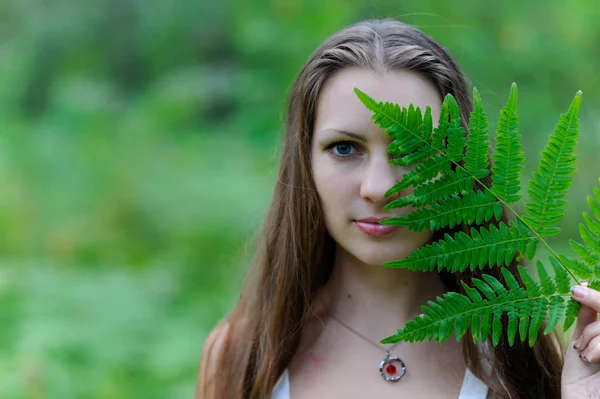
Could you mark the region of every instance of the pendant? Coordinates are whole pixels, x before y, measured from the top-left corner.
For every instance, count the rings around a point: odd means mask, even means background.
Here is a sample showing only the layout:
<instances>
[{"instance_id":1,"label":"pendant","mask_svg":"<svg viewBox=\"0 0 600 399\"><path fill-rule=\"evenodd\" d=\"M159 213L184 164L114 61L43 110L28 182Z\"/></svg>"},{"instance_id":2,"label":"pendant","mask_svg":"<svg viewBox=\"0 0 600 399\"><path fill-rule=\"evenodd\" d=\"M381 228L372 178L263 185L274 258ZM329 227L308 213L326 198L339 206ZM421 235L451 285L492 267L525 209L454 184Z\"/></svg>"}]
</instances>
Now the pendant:
<instances>
[{"instance_id":1,"label":"pendant","mask_svg":"<svg viewBox=\"0 0 600 399\"><path fill-rule=\"evenodd\" d=\"M398 357L390 357L390 353L386 351L386 357L381 361L379 369L382 377L384 380L395 382L400 380L406 372L406 367L403 361Z\"/></svg>"}]
</instances>

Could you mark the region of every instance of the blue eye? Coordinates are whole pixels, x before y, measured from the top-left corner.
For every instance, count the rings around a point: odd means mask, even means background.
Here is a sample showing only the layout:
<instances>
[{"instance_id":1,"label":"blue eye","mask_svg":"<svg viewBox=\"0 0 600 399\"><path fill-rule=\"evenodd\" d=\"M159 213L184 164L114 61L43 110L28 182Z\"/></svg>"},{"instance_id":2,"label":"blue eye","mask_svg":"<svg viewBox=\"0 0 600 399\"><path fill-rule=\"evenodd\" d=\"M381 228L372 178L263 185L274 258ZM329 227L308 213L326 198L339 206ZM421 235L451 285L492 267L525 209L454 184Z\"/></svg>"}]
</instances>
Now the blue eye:
<instances>
[{"instance_id":1,"label":"blue eye","mask_svg":"<svg viewBox=\"0 0 600 399\"><path fill-rule=\"evenodd\" d=\"M352 154L352 149L356 149L355 145L349 141L340 141L329 144L326 149L328 153L334 156L334 157L343 159L346 158L351 158L357 154ZM333 150L337 149L337 151Z\"/></svg>"}]
</instances>

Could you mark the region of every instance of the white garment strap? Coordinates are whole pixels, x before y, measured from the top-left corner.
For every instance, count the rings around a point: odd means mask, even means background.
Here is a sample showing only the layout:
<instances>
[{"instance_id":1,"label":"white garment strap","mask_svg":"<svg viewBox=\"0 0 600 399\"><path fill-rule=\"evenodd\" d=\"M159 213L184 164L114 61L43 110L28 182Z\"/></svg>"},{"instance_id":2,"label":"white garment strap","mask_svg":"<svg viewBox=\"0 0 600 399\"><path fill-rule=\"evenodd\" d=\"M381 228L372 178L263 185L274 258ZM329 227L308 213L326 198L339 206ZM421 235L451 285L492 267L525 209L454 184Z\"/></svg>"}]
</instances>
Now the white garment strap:
<instances>
[{"instance_id":1,"label":"white garment strap","mask_svg":"<svg viewBox=\"0 0 600 399\"><path fill-rule=\"evenodd\" d=\"M290 388L289 377L287 368L286 368L275 385L273 389L271 394L270 399L290 399Z\"/></svg>"},{"instance_id":2,"label":"white garment strap","mask_svg":"<svg viewBox=\"0 0 600 399\"><path fill-rule=\"evenodd\" d=\"M488 392L488 386L484 383L471 372L467 367L464 379L462 388L459 395L458 399L486 399Z\"/></svg>"}]
</instances>

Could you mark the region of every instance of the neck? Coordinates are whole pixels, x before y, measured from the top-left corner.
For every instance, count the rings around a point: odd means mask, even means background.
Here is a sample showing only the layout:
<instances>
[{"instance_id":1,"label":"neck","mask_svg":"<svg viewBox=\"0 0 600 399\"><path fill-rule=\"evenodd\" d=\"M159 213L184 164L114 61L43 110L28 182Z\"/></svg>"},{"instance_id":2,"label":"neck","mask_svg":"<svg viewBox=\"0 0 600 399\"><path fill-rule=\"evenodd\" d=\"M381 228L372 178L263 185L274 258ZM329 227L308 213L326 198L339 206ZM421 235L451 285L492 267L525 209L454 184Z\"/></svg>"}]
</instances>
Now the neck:
<instances>
[{"instance_id":1,"label":"neck","mask_svg":"<svg viewBox=\"0 0 600 399\"><path fill-rule=\"evenodd\" d=\"M323 306L327 308L346 324L375 342L393 334L416 315L422 313L421 306L426 304L428 300L435 300L436 296L441 296L446 290L438 274L434 272L415 272L405 269L397 269L385 268L380 265L368 265L353 257L338 246L331 277L319 296Z\"/></svg>"}]
</instances>

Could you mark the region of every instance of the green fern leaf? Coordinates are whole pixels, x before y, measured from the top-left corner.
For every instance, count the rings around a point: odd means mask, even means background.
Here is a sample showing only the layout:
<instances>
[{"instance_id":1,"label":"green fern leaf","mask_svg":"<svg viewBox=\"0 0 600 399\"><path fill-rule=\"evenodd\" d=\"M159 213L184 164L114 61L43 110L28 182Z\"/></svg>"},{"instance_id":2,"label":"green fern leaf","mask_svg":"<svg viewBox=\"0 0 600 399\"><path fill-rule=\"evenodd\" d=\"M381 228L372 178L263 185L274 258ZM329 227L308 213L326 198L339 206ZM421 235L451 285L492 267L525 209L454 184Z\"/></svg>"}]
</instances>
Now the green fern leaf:
<instances>
[{"instance_id":1,"label":"green fern leaf","mask_svg":"<svg viewBox=\"0 0 600 399\"><path fill-rule=\"evenodd\" d=\"M385 263L384 267L396 267L419 271L446 270L454 272L500 265L505 284L485 273L481 279L472 278L473 288L461 282L466 294L448 293L423 307L423 317L416 317L395 335L383 341L387 343L427 339L442 342L455 333L458 340L469 332L473 342L490 340L497 346L505 329L509 346L513 346L516 337L532 346L539 334L549 334L563 316L565 331L575 322L581 306L569 296L570 277L593 279L595 273L600 279L600 188L594 187L593 197L588 197L591 215L584 213L579 229L583 244L570 240L571 247L581 257L581 261L554 252L543 238L561 232L557 225L564 217L565 195L573 180L570 176L575 170L575 146L579 128L578 115L581 93L577 93L568 111L561 118L544 150L537 170L529 183L530 202L526 203L526 215L519 215L508 205L520 199L520 176L524 160L518 128L517 89L513 83L507 104L501 111L496 134L490 188L481 179L490 173L488 153L490 146L486 117L478 91L473 89L474 108L469 121L469 134L466 138L457 102L449 93L444 99L437 128L432 129L430 108L423 115L418 107L401 108L394 104L377 102L356 89L357 95L373 113L372 119L394 139L388 150L395 158L389 163L404 166L415 165L386 195L392 194L412 186L414 192L389 203L384 210L409 206L414 209L407 216L387 219L381 224L406 226L412 231L450 229L460 225L472 225L468 232L445 233L441 239L414 251L406 259ZM553 255L549 259L554 272L551 278L541 262L537 262L539 282L534 280L523 267L517 266L524 288L504 266L522 258L534 259L539 241L547 246ZM517 219L506 224L500 220L504 205ZM590 281L591 286L600 286L600 282ZM504 326L504 314L508 322Z\"/></svg>"},{"instance_id":2,"label":"green fern leaf","mask_svg":"<svg viewBox=\"0 0 600 399\"><path fill-rule=\"evenodd\" d=\"M398 166L407 166L415 164L421 161L429 156L430 150L427 146L421 146L416 150L412 152L407 155L402 156L398 158L391 159L389 162L390 164Z\"/></svg>"},{"instance_id":3,"label":"green fern leaf","mask_svg":"<svg viewBox=\"0 0 600 399\"><path fill-rule=\"evenodd\" d=\"M449 94L444 98L440 112L439 120L437 128L435 128L432 135L432 139L431 154L433 155L437 152L442 152L444 149L444 141L447 136L447 132L450 118L449 103L446 99L452 96Z\"/></svg>"},{"instance_id":4,"label":"green fern leaf","mask_svg":"<svg viewBox=\"0 0 600 399\"><path fill-rule=\"evenodd\" d=\"M585 246L576 241L571 239L569 243L574 252L576 252L583 260L588 266L594 267L598 263L599 259L598 255L597 255L591 250Z\"/></svg>"},{"instance_id":5,"label":"green fern leaf","mask_svg":"<svg viewBox=\"0 0 600 399\"><path fill-rule=\"evenodd\" d=\"M588 205L592 211L593 214L596 219L600 220L600 205L590 196L588 196L587 199ZM597 200L600 201L600 194L598 191L597 187L594 187L594 193Z\"/></svg>"},{"instance_id":6,"label":"green fern leaf","mask_svg":"<svg viewBox=\"0 0 600 399\"><path fill-rule=\"evenodd\" d=\"M555 274L554 278L556 282L556 292L561 294L566 295L570 293L570 279L568 274L565 269L556 258L552 256L549 259L552 266L554 270Z\"/></svg>"},{"instance_id":7,"label":"green fern leaf","mask_svg":"<svg viewBox=\"0 0 600 399\"><path fill-rule=\"evenodd\" d=\"M569 258L565 256L559 258L562 264L576 276L587 280L594 274L600 278L600 223L584 212L582 214L585 224L579 223L579 231L584 243L584 245L574 240L569 240L569 243L574 252L581 258L583 262ZM592 198L588 196L587 200L593 215L596 219L600 219L600 213L596 201ZM600 191L597 187L593 187L594 195L600 199Z\"/></svg>"},{"instance_id":8,"label":"green fern leaf","mask_svg":"<svg viewBox=\"0 0 600 399\"><path fill-rule=\"evenodd\" d=\"M578 277L582 279L588 280L592 276L593 270L590 266L578 260L570 258L562 254L558 254L558 258L561 264L565 266L569 270Z\"/></svg>"},{"instance_id":9,"label":"green fern leaf","mask_svg":"<svg viewBox=\"0 0 600 399\"><path fill-rule=\"evenodd\" d=\"M580 235L589 249L590 249L593 254L597 256L600 255L600 241L585 225L580 223L579 226Z\"/></svg>"},{"instance_id":10,"label":"green fern leaf","mask_svg":"<svg viewBox=\"0 0 600 399\"><path fill-rule=\"evenodd\" d=\"M473 180L471 176L463 170L456 171L449 171L439 179L419 186L415 189L413 194L394 200L383 208L386 210L403 207L410 205L414 207L419 207L431 202L434 202L449 198L452 194L470 190L473 186Z\"/></svg>"},{"instance_id":11,"label":"green fern leaf","mask_svg":"<svg viewBox=\"0 0 600 399\"><path fill-rule=\"evenodd\" d=\"M440 174L444 174L451 170L451 161L444 155L434 155L416 166L417 167L404 174L402 180L396 184L384 194L388 196L400 191L412 185L417 186L424 182L433 178Z\"/></svg>"},{"instance_id":12,"label":"green fern leaf","mask_svg":"<svg viewBox=\"0 0 600 399\"><path fill-rule=\"evenodd\" d=\"M583 214L583 218L587 227L596 237L600 237L600 223L599 223L591 218L588 214L584 212Z\"/></svg>"},{"instance_id":13,"label":"green fern leaf","mask_svg":"<svg viewBox=\"0 0 600 399\"><path fill-rule=\"evenodd\" d=\"M481 98L477 89L473 88L474 109L470 116L469 127L469 132L467 144L467 149L465 157L465 169L473 176L479 179L483 178L489 174L489 163L488 159L489 153L489 145L488 122L487 117L483 109Z\"/></svg>"},{"instance_id":14,"label":"green fern leaf","mask_svg":"<svg viewBox=\"0 0 600 399\"><path fill-rule=\"evenodd\" d=\"M423 316L417 316L395 334L380 341L387 344L403 341L410 342L434 339L439 342L445 342L454 332L458 341L468 332L466 320L470 320L471 337L474 343L486 341L490 334L494 347L498 344L501 336L505 332L509 345L513 345L518 333L519 339L523 341L527 340L529 345L533 345L544 322L549 319L543 334L548 334L567 310L567 316L572 316L578 311L569 304L565 305L565 301L570 295L548 290L549 287L561 287L563 282L550 279L551 285L545 280L542 291L525 268L518 266L518 271L527 287L523 288L506 268L500 268L506 286L492 276L484 274L481 279L472 278L474 288L461 283L467 295L451 292L437 298L437 302L429 301L427 306L422 307ZM509 321L505 331L500 318L506 313Z\"/></svg>"},{"instance_id":15,"label":"green fern leaf","mask_svg":"<svg viewBox=\"0 0 600 399\"><path fill-rule=\"evenodd\" d=\"M435 231L445 227L453 227L461 223L470 224L480 224L484 221L488 222L494 217L499 221L502 214L502 204L496 201L495 197L488 191L485 192L480 190L475 192L470 192L464 193L462 197L457 195L453 195L449 198L433 204L430 208L417 209L405 217L398 217L390 218L380 222L380 224L391 225L399 225L408 226L409 230L416 231L420 231L424 229Z\"/></svg>"},{"instance_id":16,"label":"green fern leaf","mask_svg":"<svg viewBox=\"0 0 600 399\"><path fill-rule=\"evenodd\" d=\"M470 236L461 231L452 236L446 233L444 239L425 246L414 251L405 259L384 263L383 267L402 268L407 268L411 270L426 271L447 269L452 272L463 271L468 267L472 270L489 265L489 266L509 264L517 253L531 253L528 247L537 245L537 239L531 236L530 232L522 223L515 223L511 221L508 226L501 221L498 228L492 224L487 230L484 226L477 230L471 227Z\"/></svg>"},{"instance_id":17,"label":"green fern leaf","mask_svg":"<svg viewBox=\"0 0 600 399\"><path fill-rule=\"evenodd\" d=\"M537 171L533 173L533 178L529 182L529 188L528 192L534 201L526 203L525 208L527 215L523 217L526 223L542 237L559 234L561 229L554 227L564 217L566 201L564 198L572 182L571 174L577 170L574 166L576 159L576 147L579 130L579 124L578 113L581 101L581 92L578 92L571 104L566 114L561 115L560 121L543 152Z\"/></svg>"},{"instance_id":18,"label":"green fern leaf","mask_svg":"<svg viewBox=\"0 0 600 399\"><path fill-rule=\"evenodd\" d=\"M448 138L448 142L446 151L446 155L452 162L460 162L463 158L463 154L466 142L465 134L465 130L462 124L459 108L457 103L453 96L446 96L445 100L448 104L448 108L450 115L450 120L446 132Z\"/></svg>"},{"instance_id":19,"label":"green fern leaf","mask_svg":"<svg viewBox=\"0 0 600 399\"><path fill-rule=\"evenodd\" d=\"M565 321L564 323L563 332L565 332L573 325L577 318L580 312L581 304L573 299L574 298L569 298L567 302L566 311Z\"/></svg>"},{"instance_id":20,"label":"green fern leaf","mask_svg":"<svg viewBox=\"0 0 600 399\"><path fill-rule=\"evenodd\" d=\"M394 155L402 157L408 155L421 148L424 144L429 142L432 130L431 110L426 106L425 119L421 116L421 110L416 108L411 104L408 109L393 103L385 102L377 102L357 88L353 88L359 98L373 114L372 119L378 126L385 130L386 134L396 139L388 146L388 151Z\"/></svg>"},{"instance_id":21,"label":"green fern leaf","mask_svg":"<svg viewBox=\"0 0 600 399\"><path fill-rule=\"evenodd\" d=\"M534 280L531 276L526 270L526 269L519 265L518 271L522 281L526 287L528 297L533 298L540 296L542 292L540 284Z\"/></svg>"},{"instance_id":22,"label":"green fern leaf","mask_svg":"<svg viewBox=\"0 0 600 399\"><path fill-rule=\"evenodd\" d=\"M551 293L556 292L556 287L552 279L548 274L541 261L537 260L537 267L538 275L540 282L542 293L544 295L551 295Z\"/></svg>"},{"instance_id":23,"label":"green fern leaf","mask_svg":"<svg viewBox=\"0 0 600 399\"><path fill-rule=\"evenodd\" d=\"M501 111L501 115L498 122L498 128L496 132L496 142L495 151L492 156L493 162L492 173L492 192L507 203L512 203L520 200L520 173L523 168L524 159L518 131L517 99L518 97L517 86L513 83L510 91L508 103Z\"/></svg>"},{"instance_id":24,"label":"green fern leaf","mask_svg":"<svg viewBox=\"0 0 600 399\"><path fill-rule=\"evenodd\" d=\"M559 296L555 296L550 298L549 305L549 311L550 317L544 330L544 335L549 334L554 328L563 315L564 311L566 307L564 298Z\"/></svg>"}]
</instances>

